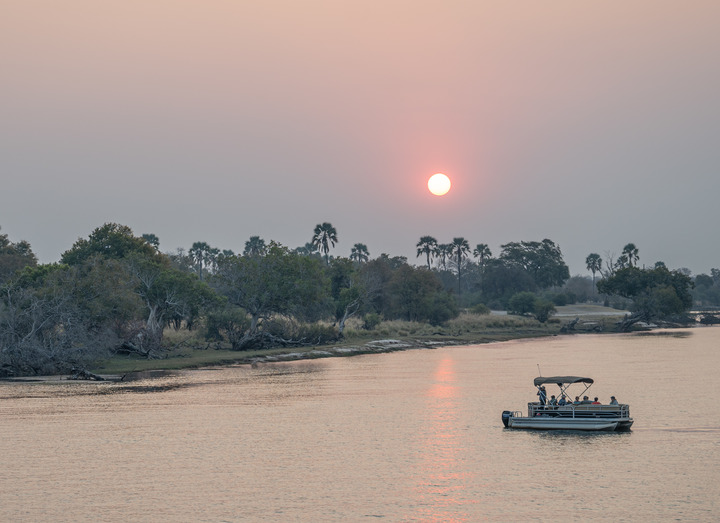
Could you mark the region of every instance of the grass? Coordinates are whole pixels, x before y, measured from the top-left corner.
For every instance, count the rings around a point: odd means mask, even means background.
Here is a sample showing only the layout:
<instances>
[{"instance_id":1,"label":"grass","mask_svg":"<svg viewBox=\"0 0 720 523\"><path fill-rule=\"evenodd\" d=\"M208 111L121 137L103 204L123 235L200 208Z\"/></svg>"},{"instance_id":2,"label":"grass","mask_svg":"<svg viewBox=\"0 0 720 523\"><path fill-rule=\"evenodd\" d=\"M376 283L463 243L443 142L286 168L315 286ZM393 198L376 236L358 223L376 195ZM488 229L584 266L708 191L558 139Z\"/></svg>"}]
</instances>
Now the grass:
<instances>
[{"instance_id":1,"label":"grass","mask_svg":"<svg viewBox=\"0 0 720 523\"><path fill-rule=\"evenodd\" d=\"M115 356L97 364L91 371L100 374L122 374L152 370L173 370L249 362L254 359L291 353L306 353L332 347L361 347L372 341L384 339L400 340L411 346L421 347L445 345L478 344L524 338L549 336L558 334L562 326L574 318L569 315L579 314L583 319L578 325L576 332L590 331L597 327L606 332L614 332L614 324L624 312L596 306L588 308L558 308L558 312L568 316L561 318L552 318L543 324L532 318L506 315L480 315L466 312L440 326L434 326L424 323L394 320L381 322L374 330L363 329L361 320L353 318L347 322L344 339L328 345L269 349L252 351L232 351L227 344L208 343L198 331L167 329L164 336L165 345L169 348L157 359L147 359L136 356Z\"/></svg>"}]
</instances>

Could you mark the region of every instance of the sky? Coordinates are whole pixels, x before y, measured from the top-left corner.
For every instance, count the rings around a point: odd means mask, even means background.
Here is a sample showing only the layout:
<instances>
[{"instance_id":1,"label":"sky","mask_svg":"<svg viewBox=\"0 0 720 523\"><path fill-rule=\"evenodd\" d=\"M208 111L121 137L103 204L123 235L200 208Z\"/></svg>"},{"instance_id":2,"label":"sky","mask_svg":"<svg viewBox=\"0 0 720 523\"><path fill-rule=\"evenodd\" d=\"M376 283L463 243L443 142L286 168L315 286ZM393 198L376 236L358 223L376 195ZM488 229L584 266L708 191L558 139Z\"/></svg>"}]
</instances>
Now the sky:
<instances>
[{"instance_id":1,"label":"sky","mask_svg":"<svg viewBox=\"0 0 720 523\"><path fill-rule=\"evenodd\" d=\"M720 3L715 0L558 1L298 0L0 0L0 225L11 241L28 240L42 263L55 262L77 240L108 221L130 226L136 234L156 233L164 253L201 241L240 253L251 235L294 248L308 242L317 223L331 222L340 240L330 254L347 257L355 243L366 243L372 257L385 253L422 265L415 246L421 236L432 235L442 244L462 235L472 247L485 242L496 256L505 242L552 240L560 246L571 273L587 275L584 258L590 253L617 257L628 242L638 246L641 266L663 261L670 268L689 268L695 275L720 266L717 206L720 193ZM427 192L427 178L438 171L452 178L452 191L440 198Z\"/></svg>"}]
</instances>

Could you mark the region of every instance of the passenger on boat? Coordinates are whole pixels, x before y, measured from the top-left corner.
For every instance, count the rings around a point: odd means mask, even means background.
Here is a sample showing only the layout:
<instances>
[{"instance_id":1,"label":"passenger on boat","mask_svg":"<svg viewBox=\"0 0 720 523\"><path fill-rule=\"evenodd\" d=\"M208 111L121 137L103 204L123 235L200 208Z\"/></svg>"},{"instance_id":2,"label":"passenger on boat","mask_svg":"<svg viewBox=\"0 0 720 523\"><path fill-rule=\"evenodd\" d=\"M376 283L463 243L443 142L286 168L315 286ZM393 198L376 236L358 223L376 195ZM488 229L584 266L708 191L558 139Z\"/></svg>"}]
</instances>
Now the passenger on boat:
<instances>
[{"instance_id":1,"label":"passenger on boat","mask_svg":"<svg viewBox=\"0 0 720 523\"><path fill-rule=\"evenodd\" d=\"M557 401L558 406L564 406L568 403L567 402L565 395L563 394L559 400Z\"/></svg>"},{"instance_id":2,"label":"passenger on boat","mask_svg":"<svg viewBox=\"0 0 720 523\"><path fill-rule=\"evenodd\" d=\"M590 401L588 396L587 395L583 397L583 401L580 403L585 404L591 404L592 402Z\"/></svg>"},{"instance_id":3,"label":"passenger on boat","mask_svg":"<svg viewBox=\"0 0 720 523\"><path fill-rule=\"evenodd\" d=\"M549 405L552 406L557 406L558 404L558 402L555 396L556 395L551 395L551 400L550 398Z\"/></svg>"},{"instance_id":4,"label":"passenger on boat","mask_svg":"<svg viewBox=\"0 0 720 523\"><path fill-rule=\"evenodd\" d=\"M539 397L539 403L544 406L546 403L547 396L546 394L546 390L544 386L540 386L538 391L537 394Z\"/></svg>"},{"instance_id":5,"label":"passenger on boat","mask_svg":"<svg viewBox=\"0 0 720 523\"><path fill-rule=\"evenodd\" d=\"M599 402L598 397L595 397L593 402L591 403L594 404L601 404L601 402Z\"/></svg>"},{"instance_id":6,"label":"passenger on boat","mask_svg":"<svg viewBox=\"0 0 720 523\"><path fill-rule=\"evenodd\" d=\"M580 405L581 403L579 396L576 396L574 402L573 400L573 405Z\"/></svg>"},{"instance_id":7,"label":"passenger on boat","mask_svg":"<svg viewBox=\"0 0 720 523\"><path fill-rule=\"evenodd\" d=\"M612 405L620 405L615 397L616 396L611 396L611 400L609 404Z\"/></svg>"}]
</instances>

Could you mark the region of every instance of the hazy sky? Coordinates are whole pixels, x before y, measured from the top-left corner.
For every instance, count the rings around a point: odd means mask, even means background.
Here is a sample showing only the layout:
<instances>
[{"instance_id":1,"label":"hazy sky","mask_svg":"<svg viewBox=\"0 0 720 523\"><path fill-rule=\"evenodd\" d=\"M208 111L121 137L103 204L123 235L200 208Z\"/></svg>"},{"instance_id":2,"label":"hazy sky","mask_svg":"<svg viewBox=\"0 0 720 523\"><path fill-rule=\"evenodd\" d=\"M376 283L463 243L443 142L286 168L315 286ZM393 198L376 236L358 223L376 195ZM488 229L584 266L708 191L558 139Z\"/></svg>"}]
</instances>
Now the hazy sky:
<instances>
[{"instance_id":1,"label":"hazy sky","mask_svg":"<svg viewBox=\"0 0 720 523\"><path fill-rule=\"evenodd\" d=\"M720 3L716 0L557 1L129 0L0 0L0 227L13 241L28 240L43 263L55 261L78 239L109 220L130 226L136 234L156 233L165 252L200 241L239 252L252 234L296 248L310 240L315 224L328 221L336 227L340 242L331 253L348 257L353 243L366 243L373 258L383 252L420 264L414 249L419 237L430 234L444 244L461 235L473 246L487 242L496 256L504 242L550 238L560 245L572 274L586 274L584 259L590 252L619 254L626 242L638 245L641 265L663 260L670 268L686 267L698 274L720 266L718 225L720 185ZM454 187L445 198L429 195L425 180L438 170L450 175Z\"/></svg>"}]
</instances>

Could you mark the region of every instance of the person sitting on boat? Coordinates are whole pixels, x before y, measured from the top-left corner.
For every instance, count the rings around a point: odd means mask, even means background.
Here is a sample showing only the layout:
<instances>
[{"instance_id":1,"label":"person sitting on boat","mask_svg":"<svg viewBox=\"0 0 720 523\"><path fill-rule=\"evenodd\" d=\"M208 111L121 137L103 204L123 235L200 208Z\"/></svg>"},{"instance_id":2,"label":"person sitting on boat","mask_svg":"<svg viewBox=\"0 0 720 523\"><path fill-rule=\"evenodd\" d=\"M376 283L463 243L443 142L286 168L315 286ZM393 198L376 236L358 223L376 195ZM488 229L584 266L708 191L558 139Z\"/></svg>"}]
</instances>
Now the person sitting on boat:
<instances>
[{"instance_id":1,"label":"person sitting on boat","mask_svg":"<svg viewBox=\"0 0 720 523\"><path fill-rule=\"evenodd\" d=\"M590 404L592 403L587 395L585 395L581 403L584 404Z\"/></svg>"},{"instance_id":2,"label":"person sitting on boat","mask_svg":"<svg viewBox=\"0 0 720 523\"><path fill-rule=\"evenodd\" d=\"M544 406L546 403L547 396L546 394L546 390L544 386L540 386L538 391L537 394L539 397L539 401L540 405Z\"/></svg>"},{"instance_id":3,"label":"person sitting on boat","mask_svg":"<svg viewBox=\"0 0 720 523\"><path fill-rule=\"evenodd\" d=\"M597 405L601 404L601 401L600 403L598 397L595 397L592 403L593 404L597 404Z\"/></svg>"},{"instance_id":4,"label":"person sitting on boat","mask_svg":"<svg viewBox=\"0 0 720 523\"><path fill-rule=\"evenodd\" d=\"M566 397L563 393L557 403L559 407L560 406L565 406L567 403Z\"/></svg>"},{"instance_id":5,"label":"person sitting on boat","mask_svg":"<svg viewBox=\"0 0 720 523\"><path fill-rule=\"evenodd\" d=\"M576 396L574 402L573 400L573 405L580 405L581 403L579 396Z\"/></svg>"},{"instance_id":6,"label":"person sitting on boat","mask_svg":"<svg viewBox=\"0 0 720 523\"><path fill-rule=\"evenodd\" d=\"M558 402L555 396L556 395L551 395L551 400L550 398L549 405L552 406L557 406L558 404Z\"/></svg>"},{"instance_id":7,"label":"person sitting on boat","mask_svg":"<svg viewBox=\"0 0 720 523\"><path fill-rule=\"evenodd\" d=\"M620 405L615 397L616 396L611 396L611 400L609 404L612 405Z\"/></svg>"}]
</instances>

